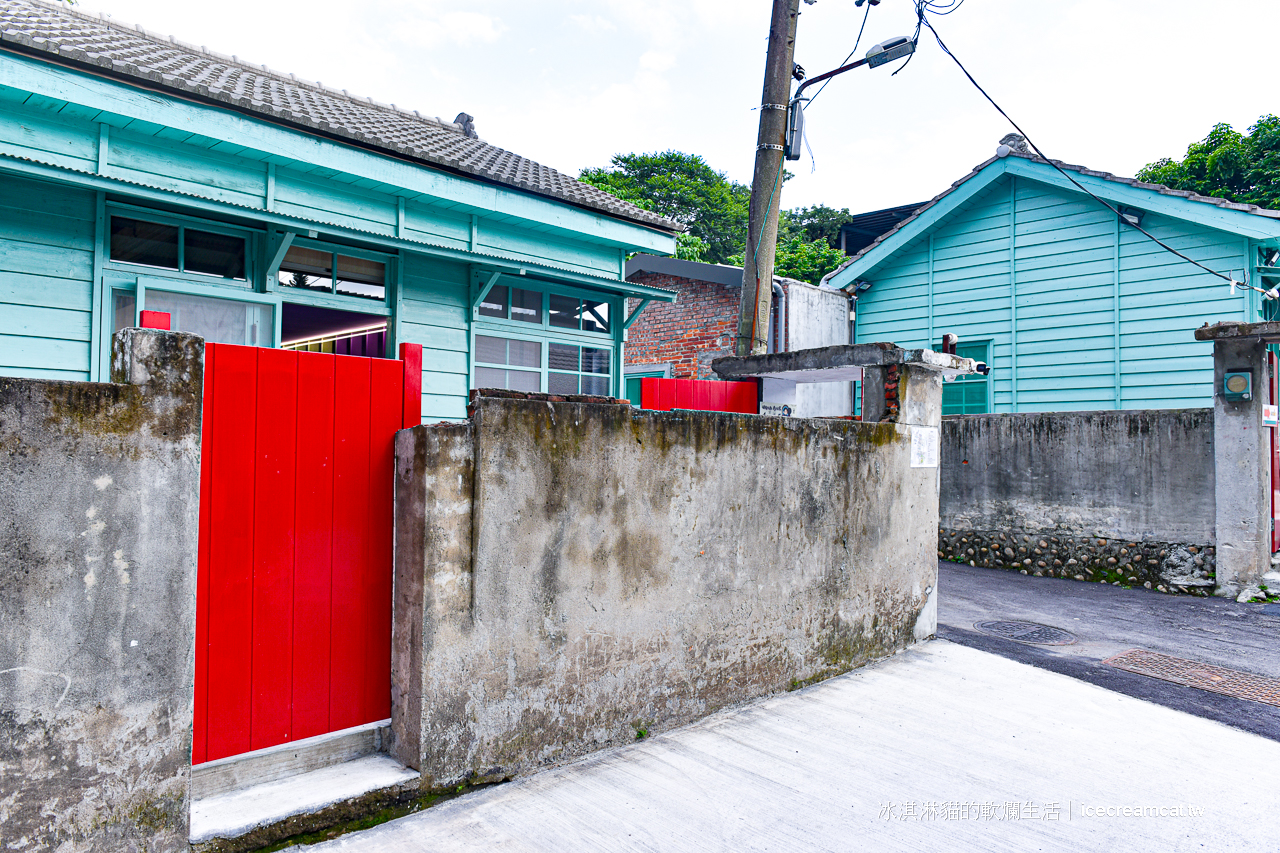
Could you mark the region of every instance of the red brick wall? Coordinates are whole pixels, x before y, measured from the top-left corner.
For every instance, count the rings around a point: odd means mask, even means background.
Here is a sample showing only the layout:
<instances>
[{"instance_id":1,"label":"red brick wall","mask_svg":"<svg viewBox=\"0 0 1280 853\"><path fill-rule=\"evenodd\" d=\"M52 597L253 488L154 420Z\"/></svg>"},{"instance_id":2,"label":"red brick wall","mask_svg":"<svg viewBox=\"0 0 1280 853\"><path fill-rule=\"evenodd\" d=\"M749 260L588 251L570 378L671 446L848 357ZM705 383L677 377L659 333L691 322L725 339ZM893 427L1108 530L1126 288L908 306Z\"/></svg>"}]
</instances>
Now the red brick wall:
<instances>
[{"instance_id":1,"label":"red brick wall","mask_svg":"<svg viewBox=\"0 0 1280 853\"><path fill-rule=\"evenodd\" d=\"M719 378L710 370L710 362L716 358L731 354L737 329L741 287L649 272L638 272L628 278L633 282L675 291L679 294L675 303L651 303L630 328L624 350L625 365L662 364L671 363L671 378L704 379ZM639 300L629 299L627 311L633 311Z\"/></svg>"}]
</instances>

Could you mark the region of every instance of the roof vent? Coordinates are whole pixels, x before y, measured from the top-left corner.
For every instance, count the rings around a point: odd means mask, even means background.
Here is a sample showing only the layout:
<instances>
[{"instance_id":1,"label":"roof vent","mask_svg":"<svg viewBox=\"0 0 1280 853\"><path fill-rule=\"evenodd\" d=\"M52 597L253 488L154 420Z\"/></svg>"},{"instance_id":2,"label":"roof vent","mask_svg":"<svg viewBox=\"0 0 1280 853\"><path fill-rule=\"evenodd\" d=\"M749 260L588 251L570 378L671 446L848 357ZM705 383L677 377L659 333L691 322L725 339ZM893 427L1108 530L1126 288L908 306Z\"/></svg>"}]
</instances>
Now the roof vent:
<instances>
[{"instance_id":1,"label":"roof vent","mask_svg":"<svg viewBox=\"0 0 1280 853\"><path fill-rule=\"evenodd\" d=\"M475 128L473 116L461 111L454 120L454 123L460 125L465 136L474 139L478 139L478 134Z\"/></svg>"}]
</instances>

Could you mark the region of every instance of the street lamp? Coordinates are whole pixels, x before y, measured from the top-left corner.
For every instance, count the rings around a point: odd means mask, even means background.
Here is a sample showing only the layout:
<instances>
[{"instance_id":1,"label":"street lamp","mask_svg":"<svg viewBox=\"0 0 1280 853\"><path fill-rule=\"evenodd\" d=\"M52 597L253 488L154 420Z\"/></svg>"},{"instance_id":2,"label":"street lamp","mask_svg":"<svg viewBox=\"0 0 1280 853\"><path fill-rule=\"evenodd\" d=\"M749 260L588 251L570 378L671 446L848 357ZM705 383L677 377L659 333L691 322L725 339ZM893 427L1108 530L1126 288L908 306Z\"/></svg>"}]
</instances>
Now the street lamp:
<instances>
[{"instance_id":1,"label":"street lamp","mask_svg":"<svg viewBox=\"0 0 1280 853\"><path fill-rule=\"evenodd\" d=\"M803 91L811 85L828 79L863 65L873 68L912 54L916 48L916 42L906 37L896 37L880 43L870 48L864 58L826 73L805 80L797 89L790 102L789 106L785 158L789 160L800 160L804 129L804 116L803 103L810 99L802 98Z\"/></svg>"}]
</instances>

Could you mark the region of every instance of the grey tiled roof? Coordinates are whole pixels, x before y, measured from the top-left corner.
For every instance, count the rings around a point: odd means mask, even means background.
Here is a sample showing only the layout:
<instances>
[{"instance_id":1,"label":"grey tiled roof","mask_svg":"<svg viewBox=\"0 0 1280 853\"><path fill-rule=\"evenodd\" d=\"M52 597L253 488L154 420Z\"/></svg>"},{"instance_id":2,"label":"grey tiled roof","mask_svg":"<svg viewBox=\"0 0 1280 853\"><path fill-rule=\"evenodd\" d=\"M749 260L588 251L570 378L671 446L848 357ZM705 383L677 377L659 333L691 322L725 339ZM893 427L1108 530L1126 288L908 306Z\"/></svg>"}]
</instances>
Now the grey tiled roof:
<instances>
[{"instance_id":1,"label":"grey tiled roof","mask_svg":"<svg viewBox=\"0 0 1280 853\"><path fill-rule=\"evenodd\" d=\"M1256 205L1232 202L1221 198L1202 196L1192 192L1172 189L1166 186L1117 176L1111 173L1094 170L1056 160L1046 160L1036 155L1011 150L1007 157L1018 157L1038 163L1057 166L1062 170L1180 198L1273 219L1280 219L1280 210L1265 209ZM947 196L1000 158L993 156L975 167L966 175L919 208L913 215L881 235L838 268L836 272L855 263L890 237L904 228Z\"/></svg>"},{"instance_id":2,"label":"grey tiled roof","mask_svg":"<svg viewBox=\"0 0 1280 853\"><path fill-rule=\"evenodd\" d=\"M95 67L157 87L213 100L281 122L312 129L451 170L669 231L681 231L684 227L547 167L470 136L456 123L404 110L284 74L141 29L36 0L0 0L0 45L23 48L30 53L55 55L65 62Z\"/></svg>"}]
</instances>

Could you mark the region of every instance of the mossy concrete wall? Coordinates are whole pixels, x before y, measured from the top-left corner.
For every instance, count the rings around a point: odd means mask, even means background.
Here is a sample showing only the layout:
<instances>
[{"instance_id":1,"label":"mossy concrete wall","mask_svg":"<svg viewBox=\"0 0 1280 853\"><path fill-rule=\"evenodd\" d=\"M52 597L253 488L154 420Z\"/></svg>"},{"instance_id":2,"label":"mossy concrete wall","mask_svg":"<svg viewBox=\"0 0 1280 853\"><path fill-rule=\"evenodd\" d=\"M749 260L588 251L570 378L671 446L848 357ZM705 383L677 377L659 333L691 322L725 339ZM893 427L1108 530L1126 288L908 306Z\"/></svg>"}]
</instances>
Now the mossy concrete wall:
<instances>
[{"instance_id":1,"label":"mossy concrete wall","mask_svg":"<svg viewBox=\"0 0 1280 853\"><path fill-rule=\"evenodd\" d=\"M937 468L911 467L912 424L782 419L708 412L650 412L619 405L479 398L469 424L414 428L397 434L393 755L421 771L426 788L505 778L704 716L724 706L821 680L890 654L936 631ZM933 392L933 405L916 407L936 428L940 387L935 378L918 385Z\"/></svg>"},{"instance_id":2,"label":"mossy concrete wall","mask_svg":"<svg viewBox=\"0 0 1280 853\"><path fill-rule=\"evenodd\" d=\"M138 853L187 849L198 513L203 341L193 335L128 329L116 336L113 378L135 384L103 384L0 378L0 836L6 849Z\"/></svg>"},{"instance_id":3,"label":"mossy concrete wall","mask_svg":"<svg viewBox=\"0 0 1280 853\"><path fill-rule=\"evenodd\" d=\"M1188 409L947 416L942 423L939 557L960 562L1027 573L1183 592L1213 590L1215 563L1215 497L1214 412L1210 409Z\"/></svg>"}]
</instances>

